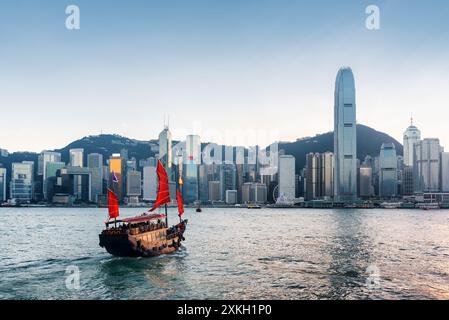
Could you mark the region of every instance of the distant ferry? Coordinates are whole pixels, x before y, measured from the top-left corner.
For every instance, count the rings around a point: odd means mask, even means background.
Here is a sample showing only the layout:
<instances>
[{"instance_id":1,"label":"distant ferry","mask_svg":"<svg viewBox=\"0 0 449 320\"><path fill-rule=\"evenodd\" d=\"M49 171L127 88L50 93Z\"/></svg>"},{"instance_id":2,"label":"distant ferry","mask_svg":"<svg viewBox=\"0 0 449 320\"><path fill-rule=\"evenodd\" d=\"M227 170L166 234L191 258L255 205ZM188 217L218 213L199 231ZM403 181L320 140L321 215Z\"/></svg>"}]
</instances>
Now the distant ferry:
<instances>
[{"instance_id":1,"label":"distant ferry","mask_svg":"<svg viewBox=\"0 0 449 320\"><path fill-rule=\"evenodd\" d=\"M173 253L179 249L184 238L184 234L188 221L181 218L184 212L182 197L178 188L177 191L177 199L180 222L172 227L168 228L167 205L170 201L168 182L168 178L164 168L159 160L158 162L157 171L159 182L159 188L157 198L153 208L149 211L151 212L165 204L165 214L153 214L145 213L140 216L118 220L119 212L118 199L116 194L112 190L108 190L108 201L109 221L105 222L106 227L99 236L100 246L105 248L107 252L115 256L126 257L152 257L164 254ZM117 182L117 180L113 177L112 181Z\"/></svg>"},{"instance_id":2,"label":"distant ferry","mask_svg":"<svg viewBox=\"0 0 449 320\"><path fill-rule=\"evenodd\" d=\"M402 204L401 202L384 202L380 204L381 207L387 209L396 209L401 208Z\"/></svg>"},{"instance_id":3,"label":"distant ferry","mask_svg":"<svg viewBox=\"0 0 449 320\"><path fill-rule=\"evenodd\" d=\"M420 203L415 206L423 210L433 210L440 209L440 207L438 203L434 202L430 203Z\"/></svg>"},{"instance_id":4,"label":"distant ferry","mask_svg":"<svg viewBox=\"0 0 449 320\"><path fill-rule=\"evenodd\" d=\"M249 209L261 209L262 207L260 205L254 204L248 204L247 207Z\"/></svg>"}]
</instances>

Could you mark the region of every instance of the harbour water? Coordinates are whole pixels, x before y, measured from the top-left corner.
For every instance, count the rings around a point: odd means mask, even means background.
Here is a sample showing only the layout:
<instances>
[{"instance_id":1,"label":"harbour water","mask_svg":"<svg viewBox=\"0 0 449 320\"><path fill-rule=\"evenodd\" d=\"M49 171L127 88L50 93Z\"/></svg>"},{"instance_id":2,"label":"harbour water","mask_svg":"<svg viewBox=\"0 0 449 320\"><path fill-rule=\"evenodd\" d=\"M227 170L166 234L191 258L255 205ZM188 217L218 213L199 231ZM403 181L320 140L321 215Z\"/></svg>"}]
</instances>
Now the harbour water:
<instances>
[{"instance_id":1,"label":"harbour water","mask_svg":"<svg viewBox=\"0 0 449 320\"><path fill-rule=\"evenodd\" d=\"M182 250L174 254L150 259L115 258L98 246L98 235L107 216L104 209L16 208L1 208L0 216L0 299L411 299L449 299L449 211L393 210L337 210L273 209L251 210L240 208L206 209L200 214L189 208L185 216L189 222ZM79 270L79 287L67 286L67 280L71 270ZM141 213L141 209L122 209L122 216L131 216ZM174 209L170 213L170 219L174 224L177 219Z\"/></svg>"}]
</instances>

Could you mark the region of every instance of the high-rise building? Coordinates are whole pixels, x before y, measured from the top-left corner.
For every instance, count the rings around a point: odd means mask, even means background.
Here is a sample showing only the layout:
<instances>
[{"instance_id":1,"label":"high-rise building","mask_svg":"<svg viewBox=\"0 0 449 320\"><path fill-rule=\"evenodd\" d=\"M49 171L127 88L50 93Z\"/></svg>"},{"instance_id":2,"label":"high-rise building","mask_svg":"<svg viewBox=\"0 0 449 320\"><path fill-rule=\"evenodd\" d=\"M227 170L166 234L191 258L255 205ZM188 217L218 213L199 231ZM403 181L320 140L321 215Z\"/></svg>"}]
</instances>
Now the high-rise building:
<instances>
[{"instance_id":1,"label":"high-rise building","mask_svg":"<svg viewBox=\"0 0 449 320\"><path fill-rule=\"evenodd\" d=\"M226 193L226 204L233 205L237 203L237 190L227 190Z\"/></svg>"},{"instance_id":2,"label":"high-rise building","mask_svg":"<svg viewBox=\"0 0 449 320\"><path fill-rule=\"evenodd\" d=\"M365 199L373 197L374 195L373 179L372 168L371 166L366 164L362 164L360 167L360 175L359 173L360 179L360 197Z\"/></svg>"},{"instance_id":3,"label":"high-rise building","mask_svg":"<svg viewBox=\"0 0 449 320\"><path fill-rule=\"evenodd\" d=\"M7 176L7 172L6 168L0 168L0 203L3 202L5 202L7 200L6 193Z\"/></svg>"},{"instance_id":4,"label":"high-rise building","mask_svg":"<svg viewBox=\"0 0 449 320\"><path fill-rule=\"evenodd\" d=\"M154 201L156 200L158 184L157 177L156 166L147 166L143 168L143 199L147 201Z\"/></svg>"},{"instance_id":5,"label":"high-rise building","mask_svg":"<svg viewBox=\"0 0 449 320\"><path fill-rule=\"evenodd\" d=\"M198 169L198 165L194 163L190 162L185 164L184 163L183 189L182 187L183 195L183 201L188 204L193 203L199 199L199 186Z\"/></svg>"},{"instance_id":6,"label":"high-rise building","mask_svg":"<svg viewBox=\"0 0 449 320\"><path fill-rule=\"evenodd\" d=\"M278 174L279 176L279 197L283 197L286 199L291 200L295 199L295 158L290 155L280 155L279 158Z\"/></svg>"},{"instance_id":7,"label":"high-rise building","mask_svg":"<svg viewBox=\"0 0 449 320\"><path fill-rule=\"evenodd\" d=\"M355 201L357 197L357 140L356 117L355 83L353 74L351 68L343 68L339 70L336 80L335 89L334 120L334 178L334 196L337 201Z\"/></svg>"},{"instance_id":8,"label":"high-rise building","mask_svg":"<svg viewBox=\"0 0 449 320\"><path fill-rule=\"evenodd\" d=\"M140 197L142 193L141 172L137 171L129 171L127 172L126 183L126 189L127 193L126 193L128 197Z\"/></svg>"},{"instance_id":9,"label":"high-rise building","mask_svg":"<svg viewBox=\"0 0 449 320\"><path fill-rule=\"evenodd\" d=\"M220 184L221 198L225 200L226 191L229 190L236 190L237 184L237 172L235 164L231 162L224 162L220 167Z\"/></svg>"},{"instance_id":10,"label":"high-rise building","mask_svg":"<svg viewBox=\"0 0 449 320\"><path fill-rule=\"evenodd\" d=\"M310 153L306 155L306 199L310 201L310 200L314 200L320 198L321 196L321 157L319 153Z\"/></svg>"},{"instance_id":11,"label":"high-rise building","mask_svg":"<svg viewBox=\"0 0 449 320\"><path fill-rule=\"evenodd\" d=\"M334 184L333 180L334 176L334 156L332 152L326 152L321 154L321 158L320 162L321 166L320 170L321 182L321 196L325 198L333 198L334 194Z\"/></svg>"},{"instance_id":12,"label":"high-rise building","mask_svg":"<svg viewBox=\"0 0 449 320\"><path fill-rule=\"evenodd\" d=\"M268 189L266 185L262 183L252 183L251 190L251 202L254 203L259 204L263 204L267 202L267 193Z\"/></svg>"},{"instance_id":13,"label":"high-rise building","mask_svg":"<svg viewBox=\"0 0 449 320\"><path fill-rule=\"evenodd\" d=\"M12 172L10 186L10 198L14 199L18 202L23 203L29 203L33 198L33 187L34 167L34 163L25 161L21 163L12 163Z\"/></svg>"},{"instance_id":14,"label":"high-rise building","mask_svg":"<svg viewBox=\"0 0 449 320\"><path fill-rule=\"evenodd\" d=\"M61 153L48 151L44 151L39 155L38 160L38 175L42 176L43 187L42 188L43 194L43 198L46 200L50 200L52 199L47 199L47 178L46 171L47 163L50 162L61 162Z\"/></svg>"},{"instance_id":15,"label":"high-rise building","mask_svg":"<svg viewBox=\"0 0 449 320\"><path fill-rule=\"evenodd\" d=\"M382 198L389 198L397 196L398 177L397 174L397 158L396 151L395 147L393 143L384 143L381 147L380 155L379 160L380 167L379 186L379 196Z\"/></svg>"},{"instance_id":16,"label":"high-rise building","mask_svg":"<svg viewBox=\"0 0 449 320\"><path fill-rule=\"evenodd\" d=\"M168 177L169 181L173 181L172 166L172 136L168 126L165 126L163 131L159 134L159 158L164 166L166 170Z\"/></svg>"},{"instance_id":17,"label":"high-rise building","mask_svg":"<svg viewBox=\"0 0 449 320\"><path fill-rule=\"evenodd\" d=\"M209 193L208 191L209 197L209 201L221 201L220 186L220 182L218 181L209 181Z\"/></svg>"},{"instance_id":18,"label":"high-rise building","mask_svg":"<svg viewBox=\"0 0 449 320\"><path fill-rule=\"evenodd\" d=\"M402 195L405 196L410 196L414 194L414 171L413 167L409 166L405 166L403 170L402 181Z\"/></svg>"},{"instance_id":19,"label":"high-rise building","mask_svg":"<svg viewBox=\"0 0 449 320\"><path fill-rule=\"evenodd\" d=\"M189 135L186 137L186 141L185 156L184 163L194 163L198 165L202 164L201 163L201 141L199 136L197 135Z\"/></svg>"},{"instance_id":20,"label":"high-rise building","mask_svg":"<svg viewBox=\"0 0 449 320\"><path fill-rule=\"evenodd\" d=\"M259 204L263 204L267 202L267 197L268 189L266 185L262 183L247 182L243 184L242 189L242 203L246 204L255 203Z\"/></svg>"},{"instance_id":21,"label":"high-rise building","mask_svg":"<svg viewBox=\"0 0 449 320\"><path fill-rule=\"evenodd\" d=\"M103 162L103 155L96 153L92 153L87 155L87 164L92 173L91 178L91 185L92 201L98 202L99 196L103 195L103 181L105 178Z\"/></svg>"},{"instance_id":22,"label":"high-rise building","mask_svg":"<svg viewBox=\"0 0 449 320\"><path fill-rule=\"evenodd\" d=\"M208 195L208 176L207 172L208 166L204 164L203 164L201 165L200 165L198 170L199 186L199 200L202 202L207 202L209 198Z\"/></svg>"},{"instance_id":23,"label":"high-rise building","mask_svg":"<svg viewBox=\"0 0 449 320\"><path fill-rule=\"evenodd\" d=\"M124 196L124 180L123 173L124 165L123 160L119 154L113 154L109 160L109 172L112 178L110 180L109 187L116 193L119 201L122 201Z\"/></svg>"},{"instance_id":24,"label":"high-rise building","mask_svg":"<svg viewBox=\"0 0 449 320\"><path fill-rule=\"evenodd\" d=\"M413 119L411 119L411 124L406 130L404 133L403 139L404 161L404 165L408 166L413 167L414 163L414 144L421 140L421 133L419 129L415 126L413 124Z\"/></svg>"},{"instance_id":25,"label":"high-rise building","mask_svg":"<svg viewBox=\"0 0 449 320\"><path fill-rule=\"evenodd\" d=\"M449 192L449 152L442 152L441 155L441 191L444 192Z\"/></svg>"},{"instance_id":26,"label":"high-rise building","mask_svg":"<svg viewBox=\"0 0 449 320\"><path fill-rule=\"evenodd\" d=\"M79 149L71 149L69 150L70 158L70 166L75 167L83 167L84 149L77 148Z\"/></svg>"},{"instance_id":27,"label":"high-rise building","mask_svg":"<svg viewBox=\"0 0 449 320\"><path fill-rule=\"evenodd\" d=\"M92 153L87 155L87 164L89 168L102 168L103 166L103 155L98 153Z\"/></svg>"},{"instance_id":28,"label":"high-rise building","mask_svg":"<svg viewBox=\"0 0 449 320\"><path fill-rule=\"evenodd\" d=\"M201 163L201 146L200 137L196 135L188 135L186 138L186 147L184 155L183 164L183 199L185 203L192 203L199 200L199 184L198 167Z\"/></svg>"},{"instance_id":29,"label":"high-rise building","mask_svg":"<svg viewBox=\"0 0 449 320\"><path fill-rule=\"evenodd\" d=\"M425 139L414 144L414 180L415 192L436 192L440 191L440 156L442 149L439 143L439 139L433 138Z\"/></svg>"}]
</instances>

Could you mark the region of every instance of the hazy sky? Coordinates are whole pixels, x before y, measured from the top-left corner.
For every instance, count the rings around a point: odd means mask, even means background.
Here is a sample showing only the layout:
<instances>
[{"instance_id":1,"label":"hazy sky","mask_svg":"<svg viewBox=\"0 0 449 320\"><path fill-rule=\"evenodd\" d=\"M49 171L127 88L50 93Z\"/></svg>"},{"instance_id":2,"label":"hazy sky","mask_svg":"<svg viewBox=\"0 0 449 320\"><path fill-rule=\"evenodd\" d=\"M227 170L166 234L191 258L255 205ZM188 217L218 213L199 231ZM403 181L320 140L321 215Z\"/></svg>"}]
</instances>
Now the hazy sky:
<instances>
[{"instance_id":1,"label":"hazy sky","mask_svg":"<svg viewBox=\"0 0 449 320\"><path fill-rule=\"evenodd\" d=\"M449 149L449 1L419 1L407 0L373 1L202 0L126 0L46 0L4 0L0 5L0 149L37 151L62 147L74 140L90 134L114 133L145 140L156 138L163 125L164 113L170 114L170 126L176 139L182 138L187 133L199 133L205 141L216 131L218 143L227 142L228 133L243 137L251 144L252 131L266 139L271 135L284 141L333 130L333 97L335 77L340 66L352 66L356 80L358 122L388 133L400 141L412 114L424 137L439 137L444 146ZM77 4L81 12L81 30L71 31L65 29L66 5ZM365 28L365 9L370 3L379 6L381 15L380 30L372 31Z\"/></svg>"}]
</instances>

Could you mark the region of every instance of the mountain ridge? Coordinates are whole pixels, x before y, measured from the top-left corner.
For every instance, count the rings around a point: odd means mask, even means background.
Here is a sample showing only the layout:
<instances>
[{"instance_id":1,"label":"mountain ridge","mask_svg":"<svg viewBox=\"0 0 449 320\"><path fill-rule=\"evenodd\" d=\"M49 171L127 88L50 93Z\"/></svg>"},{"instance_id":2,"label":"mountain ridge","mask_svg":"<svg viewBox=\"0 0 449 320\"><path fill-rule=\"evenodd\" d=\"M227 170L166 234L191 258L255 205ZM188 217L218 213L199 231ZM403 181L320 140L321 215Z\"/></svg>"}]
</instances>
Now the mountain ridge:
<instances>
[{"instance_id":1,"label":"mountain ridge","mask_svg":"<svg viewBox=\"0 0 449 320\"><path fill-rule=\"evenodd\" d=\"M83 148L85 159L89 153L101 153L106 160L113 153L119 153L123 149L127 149L130 158L134 157L138 160L149 158L156 155L157 140L153 139L149 141L134 139L115 134L102 134L100 135L90 135L74 141L62 148L51 150L61 153L62 161L69 163L69 150L73 148ZM305 155L311 152L316 153L333 152L333 131L325 133L318 134L313 137L307 137L298 139L292 142L279 142L279 150L283 149L286 154L293 155L296 159L296 171L298 174L305 165ZM387 134L361 124L357 124L357 156L362 162L366 155L370 155L374 157L379 154L382 143L386 143L390 142L394 144L398 155L403 155L403 147L399 142ZM0 156L0 163L10 171L12 162L30 161L34 161L37 169L38 153L28 152L14 152L5 157Z\"/></svg>"}]
</instances>

